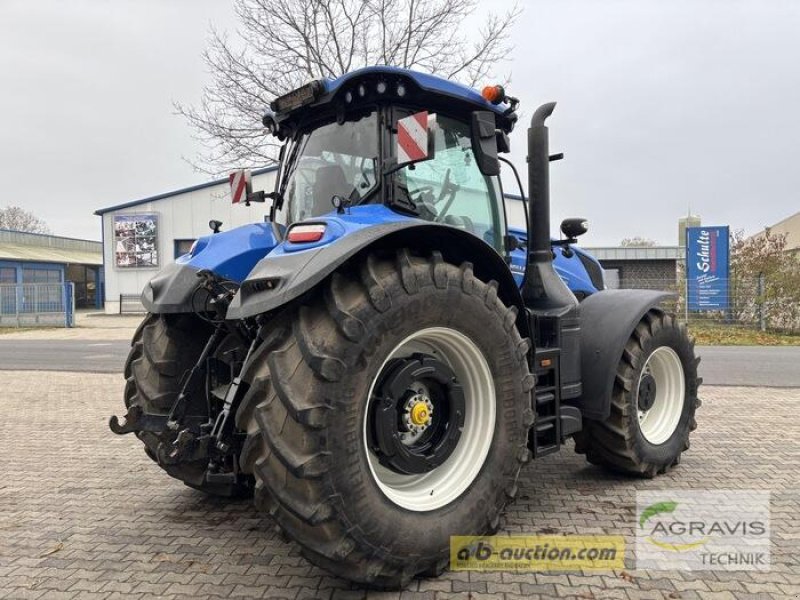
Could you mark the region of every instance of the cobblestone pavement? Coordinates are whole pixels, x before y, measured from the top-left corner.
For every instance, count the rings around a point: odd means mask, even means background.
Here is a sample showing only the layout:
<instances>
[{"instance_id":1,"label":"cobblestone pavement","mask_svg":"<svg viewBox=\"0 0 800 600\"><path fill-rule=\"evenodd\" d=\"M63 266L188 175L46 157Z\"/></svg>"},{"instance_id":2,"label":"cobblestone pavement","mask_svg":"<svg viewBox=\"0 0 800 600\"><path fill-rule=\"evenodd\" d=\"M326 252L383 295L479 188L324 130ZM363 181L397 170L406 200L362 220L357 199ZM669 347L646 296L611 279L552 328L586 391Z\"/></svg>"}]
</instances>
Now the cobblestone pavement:
<instances>
[{"instance_id":1,"label":"cobblestone pavement","mask_svg":"<svg viewBox=\"0 0 800 600\"><path fill-rule=\"evenodd\" d=\"M648 481L616 478L588 465L568 447L564 452L531 464L523 471L519 498L507 515L506 530L517 533L623 533L629 540L625 571L593 573L446 573L438 579L417 580L403 593L366 593L307 564L294 545L280 540L269 520L255 511L248 501L226 502L209 498L167 477L145 456L136 438L112 436L105 425L110 414L121 409L122 377L115 375L1 372L0 381L0 598L225 598L246 597L305 598L498 599L568 597L593 598L704 598L800 597L800 451L800 389L706 388L694 444L679 468L667 476ZM636 489L711 489L754 488L772 491L773 570L767 572L646 572L633 568L632 541Z\"/></svg>"}]
</instances>

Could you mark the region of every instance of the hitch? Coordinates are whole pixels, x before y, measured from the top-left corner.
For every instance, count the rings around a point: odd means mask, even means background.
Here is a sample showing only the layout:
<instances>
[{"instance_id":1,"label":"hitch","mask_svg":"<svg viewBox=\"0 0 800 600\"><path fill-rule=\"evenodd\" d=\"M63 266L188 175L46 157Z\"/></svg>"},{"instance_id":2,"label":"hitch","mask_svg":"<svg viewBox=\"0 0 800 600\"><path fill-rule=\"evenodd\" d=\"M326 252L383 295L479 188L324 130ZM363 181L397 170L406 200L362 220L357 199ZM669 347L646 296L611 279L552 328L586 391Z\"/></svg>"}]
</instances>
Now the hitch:
<instances>
[{"instance_id":1,"label":"hitch","mask_svg":"<svg viewBox=\"0 0 800 600\"><path fill-rule=\"evenodd\" d=\"M164 433L172 430L169 423L169 417L165 415L146 413L140 405L131 405L122 421L115 415L111 416L109 420L109 427L113 433L120 435L130 433L143 432ZM183 424L193 428L199 428L209 420L206 417L190 416L184 418Z\"/></svg>"},{"instance_id":2,"label":"hitch","mask_svg":"<svg viewBox=\"0 0 800 600\"><path fill-rule=\"evenodd\" d=\"M197 436L188 429L183 429L176 437L175 441L170 444L162 442L159 446L157 452L158 464L173 465L186 462L193 462L209 458L210 442L210 436L206 435Z\"/></svg>"},{"instance_id":3,"label":"hitch","mask_svg":"<svg viewBox=\"0 0 800 600\"><path fill-rule=\"evenodd\" d=\"M119 435L140 431L157 432L164 432L168 431L168 427L167 423L168 417L165 415L155 415L144 412L141 406L135 405L131 405L121 423L116 415L111 416L109 422L109 426L112 432Z\"/></svg>"},{"instance_id":4,"label":"hitch","mask_svg":"<svg viewBox=\"0 0 800 600\"><path fill-rule=\"evenodd\" d=\"M203 423L203 427L199 429L188 427L180 431L172 443L162 442L159 446L157 453L159 462L163 464L173 464L198 461L202 459L210 459L231 454L235 458L237 449L243 440L235 431L233 416L249 386L241 384L241 378L235 377L227 389L222 409L213 421L213 427L210 420ZM257 343L257 338L252 344L245 360L245 366ZM178 422L170 420L167 425L171 429L178 427ZM182 417L181 424L186 425L187 417Z\"/></svg>"},{"instance_id":5,"label":"hitch","mask_svg":"<svg viewBox=\"0 0 800 600\"><path fill-rule=\"evenodd\" d=\"M241 323L235 324L226 320L226 312L237 286L232 282L220 279L209 271L203 270L196 273L200 281L196 289L208 292L205 309L210 315L200 317L213 324L214 328L196 362L182 377L181 387L167 414L152 414L139 404L132 404L124 417L111 416L108 427L116 434L148 432L158 434L147 442L160 465L174 467L188 463L207 463L205 477L209 483L224 485L235 484L239 481L238 454L246 436L236 431L234 415L249 386L232 372L236 359L229 366L215 356L228 335L235 335L248 349L241 370L248 364L261 339L258 335L263 324L259 318L252 324ZM224 366L230 370L230 383L212 388L212 382Z\"/></svg>"}]
</instances>

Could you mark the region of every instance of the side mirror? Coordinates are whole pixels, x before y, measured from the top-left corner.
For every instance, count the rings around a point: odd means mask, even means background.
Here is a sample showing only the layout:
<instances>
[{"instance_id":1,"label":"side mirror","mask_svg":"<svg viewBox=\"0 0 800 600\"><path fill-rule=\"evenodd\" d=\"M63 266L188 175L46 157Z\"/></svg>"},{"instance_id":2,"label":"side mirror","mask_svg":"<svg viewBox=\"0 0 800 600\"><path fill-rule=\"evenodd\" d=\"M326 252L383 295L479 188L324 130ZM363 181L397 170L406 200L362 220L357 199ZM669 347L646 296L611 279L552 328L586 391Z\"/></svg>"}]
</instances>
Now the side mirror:
<instances>
[{"instance_id":1,"label":"side mirror","mask_svg":"<svg viewBox=\"0 0 800 600\"><path fill-rule=\"evenodd\" d=\"M474 111L471 116L471 130L472 146L480 172L487 176L497 176L500 172L500 165L498 157L498 146L496 132L496 124L494 112L489 111Z\"/></svg>"},{"instance_id":2,"label":"side mirror","mask_svg":"<svg viewBox=\"0 0 800 600\"><path fill-rule=\"evenodd\" d=\"M569 218L562 221L560 228L562 232L568 239L573 240L584 234L588 231L588 221L583 218Z\"/></svg>"},{"instance_id":3,"label":"side mirror","mask_svg":"<svg viewBox=\"0 0 800 600\"><path fill-rule=\"evenodd\" d=\"M220 232L220 229L223 224L221 221L215 220L213 219L209 221L209 227L212 231L215 234Z\"/></svg>"},{"instance_id":4,"label":"side mirror","mask_svg":"<svg viewBox=\"0 0 800 600\"><path fill-rule=\"evenodd\" d=\"M436 128L436 114L430 114L426 111L422 111L397 120L396 157L397 162L394 170L415 163L433 159L435 154L435 141L434 136Z\"/></svg>"}]
</instances>

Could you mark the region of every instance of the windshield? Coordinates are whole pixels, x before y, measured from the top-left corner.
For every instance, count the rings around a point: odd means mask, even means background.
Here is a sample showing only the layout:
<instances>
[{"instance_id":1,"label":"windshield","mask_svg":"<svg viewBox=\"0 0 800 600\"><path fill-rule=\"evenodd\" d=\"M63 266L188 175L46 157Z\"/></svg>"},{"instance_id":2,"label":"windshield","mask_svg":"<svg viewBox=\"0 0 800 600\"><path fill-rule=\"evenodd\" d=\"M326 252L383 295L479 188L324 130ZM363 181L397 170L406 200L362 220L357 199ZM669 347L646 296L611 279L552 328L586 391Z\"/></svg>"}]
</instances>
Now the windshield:
<instances>
[{"instance_id":1,"label":"windshield","mask_svg":"<svg viewBox=\"0 0 800 600\"><path fill-rule=\"evenodd\" d=\"M291 147L287 158L288 162L281 188L283 199L283 218L289 223L328 213L334 208L331 201L334 196L341 196L353 205L360 203L377 187L378 180L377 173L379 152L377 116L374 112L367 116L341 123L331 123L300 135Z\"/></svg>"}]
</instances>

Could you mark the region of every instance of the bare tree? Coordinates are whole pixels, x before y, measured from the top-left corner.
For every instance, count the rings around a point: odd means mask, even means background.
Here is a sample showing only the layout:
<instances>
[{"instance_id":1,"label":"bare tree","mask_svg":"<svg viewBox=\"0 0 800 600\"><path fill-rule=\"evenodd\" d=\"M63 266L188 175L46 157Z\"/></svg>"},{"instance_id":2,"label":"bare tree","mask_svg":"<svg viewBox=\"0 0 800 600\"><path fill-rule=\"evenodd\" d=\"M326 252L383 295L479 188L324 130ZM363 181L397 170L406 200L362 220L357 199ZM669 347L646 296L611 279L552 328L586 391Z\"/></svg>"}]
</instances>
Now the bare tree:
<instances>
[{"instance_id":1,"label":"bare tree","mask_svg":"<svg viewBox=\"0 0 800 600\"><path fill-rule=\"evenodd\" d=\"M482 25L470 36L464 25L478 8L479 0L235 0L235 9L241 26L233 37L212 30L210 45L203 57L213 77L198 106L176 105L177 109L195 129L206 150L196 167L208 173L218 173L228 167L261 166L275 162L276 146L268 140L261 125L262 114L272 99L311 80L325 77L334 78L359 67L375 65L389 65L420 70L473 85L483 81L499 79L490 69L510 54L509 29L520 13L517 7L502 15L487 13L481 16Z\"/></svg>"},{"instance_id":2,"label":"bare tree","mask_svg":"<svg viewBox=\"0 0 800 600\"><path fill-rule=\"evenodd\" d=\"M656 246L656 242L653 240L639 236L634 237L622 239L619 246L626 247L652 247Z\"/></svg>"},{"instance_id":3,"label":"bare tree","mask_svg":"<svg viewBox=\"0 0 800 600\"><path fill-rule=\"evenodd\" d=\"M36 233L50 233L50 230L45 221L37 217L32 213L18 206L8 206L4 208L0 208L0 229L5 229L17 231Z\"/></svg>"}]
</instances>

